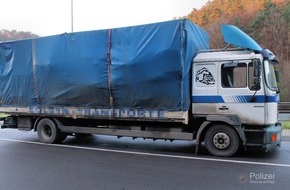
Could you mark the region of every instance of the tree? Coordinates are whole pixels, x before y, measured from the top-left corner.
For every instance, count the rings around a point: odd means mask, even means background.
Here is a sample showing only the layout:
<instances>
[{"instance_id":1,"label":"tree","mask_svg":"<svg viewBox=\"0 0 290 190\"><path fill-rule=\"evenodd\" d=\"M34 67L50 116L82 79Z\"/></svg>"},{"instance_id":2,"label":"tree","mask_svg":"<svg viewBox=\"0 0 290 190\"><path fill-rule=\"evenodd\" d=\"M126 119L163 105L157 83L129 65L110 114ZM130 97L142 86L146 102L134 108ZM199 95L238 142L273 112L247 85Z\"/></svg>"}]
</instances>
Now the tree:
<instances>
[{"instance_id":1,"label":"tree","mask_svg":"<svg viewBox=\"0 0 290 190\"><path fill-rule=\"evenodd\" d=\"M39 37L39 36L30 32L19 31L13 30L11 31L3 29L1 30L0 31L0 41L9 41L13 40L28 39Z\"/></svg>"},{"instance_id":2,"label":"tree","mask_svg":"<svg viewBox=\"0 0 290 190\"><path fill-rule=\"evenodd\" d=\"M279 85L281 92L281 101L290 101L290 92L289 94L290 86L290 77L288 73L290 68L289 65L289 54L288 31L288 25L287 10L286 12L280 9L275 4L268 0L265 5L265 9L260 12L249 26L249 31L262 46L272 50L278 57L280 62L278 66L281 72L282 79Z\"/></svg>"},{"instance_id":3,"label":"tree","mask_svg":"<svg viewBox=\"0 0 290 190\"><path fill-rule=\"evenodd\" d=\"M222 18L220 18L217 22L211 23L205 26L204 29L209 33L210 39L210 47L213 49L223 48L226 44L224 42L223 37L221 31L221 25L225 24L229 24L229 20L228 20L224 17Z\"/></svg>"},{"instance_id":4,"label":"tree","mask_svg":"<svg viewBox=\"0 0 290 190\"><path fill-rule=\"evenodd\" d=\"M233 24L240 28L247 33L263 47L272 50L278 57L280 62L278 66L281 71L282 81L279 85L281 92L281 101L290 101L290 75L288 74L290 70L290 63L289 59L290 55L290 0L212 0L199 10L194 10L186 17L205 29L209 33L211 48L222 48L224 45L220 29L220 24Z\"/></svg>"}]
</instances>

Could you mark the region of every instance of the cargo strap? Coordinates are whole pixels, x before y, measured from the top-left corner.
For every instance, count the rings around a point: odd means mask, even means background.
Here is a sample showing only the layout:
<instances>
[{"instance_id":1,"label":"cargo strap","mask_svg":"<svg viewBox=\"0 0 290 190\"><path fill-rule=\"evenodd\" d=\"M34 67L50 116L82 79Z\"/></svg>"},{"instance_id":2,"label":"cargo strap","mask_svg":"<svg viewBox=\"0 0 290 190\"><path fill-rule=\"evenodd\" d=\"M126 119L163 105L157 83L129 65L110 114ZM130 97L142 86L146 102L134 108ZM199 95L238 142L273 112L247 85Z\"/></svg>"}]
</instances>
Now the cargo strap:
<instances>
[{"instance_id":1,"label":"cargo strap","mask_svg":"<svg viewBox=\"0 0 290 190\"><path fill-rule=\"evenodd\" d=\"M108 73L108 87L110 98L110 106L113 107L114 105L112 93L111 86L111 82L110 84L111 78L111 31L109 28L108 33L108 42L107 57Z\"/></svg>"}]
</instances>

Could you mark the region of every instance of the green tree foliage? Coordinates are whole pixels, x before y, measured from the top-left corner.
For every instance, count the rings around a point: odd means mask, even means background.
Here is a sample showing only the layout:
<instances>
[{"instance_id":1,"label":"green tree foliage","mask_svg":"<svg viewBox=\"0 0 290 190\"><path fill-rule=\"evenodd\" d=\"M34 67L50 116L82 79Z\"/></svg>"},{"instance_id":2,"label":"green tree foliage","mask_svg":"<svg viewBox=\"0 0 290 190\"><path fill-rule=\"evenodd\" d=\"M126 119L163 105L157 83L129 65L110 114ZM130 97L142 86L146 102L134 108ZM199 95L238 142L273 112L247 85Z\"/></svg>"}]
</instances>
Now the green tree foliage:
<instances>
[{"instance_id":1,"label":"green tree foliage","mask_svg":"<svg viewBox=\"0 0 290 190\"><path fill-rule=\"evenodd\" d=\"M199 10L195 9L186 17L205 29L209 34L211 38L211 48L221 48L225 46L220 31L220 24L232 24L237 26L247 33L259 43L263 47L271 50L279 57L279 66L282 76L282 81L279 85L281 90L281 101L290 101L290 77L289 73L290 69L290 59L289 61L290 53L290 0L212 0Z\"/></svg>"},{"instance_id":2,"label":"green tree foliage","mask_svg":"<svg viewBox=\"0 0 290 190\"><path fill-rule=\"evenodd\" d=\"M0 42L3 41L19 40L24 39L29 39L39 37L39 36L30 32L19 31L13 30L11 31L3 29L1 30L0 31Z\"/></svg>"}]
</instances>

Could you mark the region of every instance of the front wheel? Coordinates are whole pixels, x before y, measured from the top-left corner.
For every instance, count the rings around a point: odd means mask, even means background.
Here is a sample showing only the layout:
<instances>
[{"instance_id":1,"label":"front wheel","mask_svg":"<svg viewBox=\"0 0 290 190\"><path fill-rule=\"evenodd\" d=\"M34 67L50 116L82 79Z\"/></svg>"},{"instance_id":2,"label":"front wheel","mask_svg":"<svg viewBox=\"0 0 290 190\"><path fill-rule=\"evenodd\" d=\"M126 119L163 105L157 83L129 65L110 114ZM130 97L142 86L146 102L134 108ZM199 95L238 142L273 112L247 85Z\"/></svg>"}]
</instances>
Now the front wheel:
<instances>
[{"instance_id":1,"label":"front wheel","mask_svg":"<svg viewBox=\"0 0 290 190\"><path fill-rule=\"evenodd\" d=\"M231 127L227 125L218 124L213 126L209 128L205 135L205 144L207 149L212 155L217 156L229 157L234 155L237 151L239 147L239 137L236 131Z\"/></svg>"}]
</instances>

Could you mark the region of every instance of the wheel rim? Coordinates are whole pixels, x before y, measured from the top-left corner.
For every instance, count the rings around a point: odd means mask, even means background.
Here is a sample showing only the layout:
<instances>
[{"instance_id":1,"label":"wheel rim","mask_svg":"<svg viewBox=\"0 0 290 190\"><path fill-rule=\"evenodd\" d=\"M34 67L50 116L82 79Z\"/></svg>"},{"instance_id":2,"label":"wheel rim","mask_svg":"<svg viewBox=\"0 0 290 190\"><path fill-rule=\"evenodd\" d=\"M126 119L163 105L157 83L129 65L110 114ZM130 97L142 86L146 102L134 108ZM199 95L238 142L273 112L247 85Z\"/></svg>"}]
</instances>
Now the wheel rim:
<instances>
[{"instance_id":1,"label":"wheel rim","mask_svg":"<svg viewBox=\"0 0 290 190\"><path fill-rule=\"evenodd\" d=\"M41 132L43 137L47 139L51 138L52 134L52 130L50 126L48 125L44 125L42 128Z\"/></svg>"},{"instance_id":2,"label":"wheel rim","mask_svg":"<svg viewBox=\"0 0 290 190\"><path fill-rule=\"evenodd\" d=\"M226 149L230 146L231 142L229 135L223 132L220 132L216 133L213 137L213 144L217 149L221 149L222 150Z\"/></svg>"}]
</instances>

